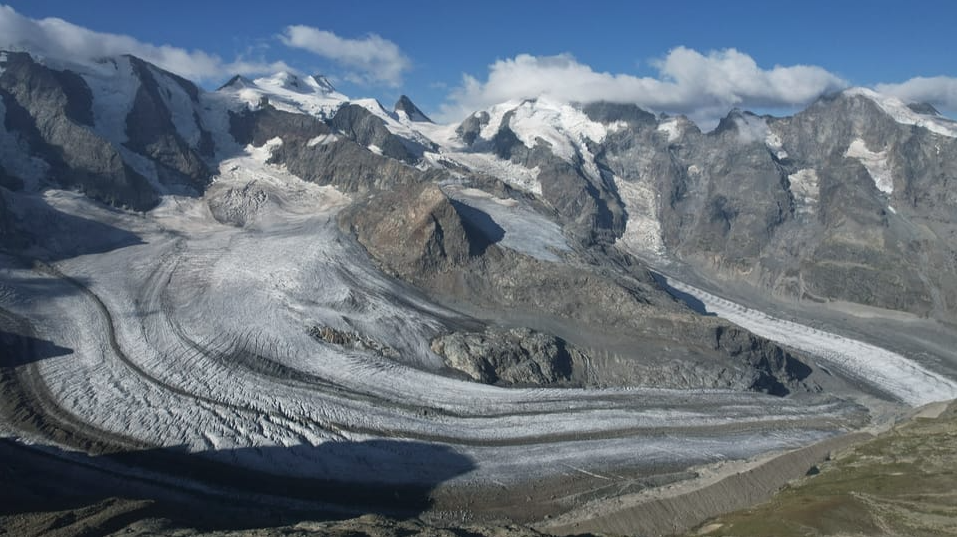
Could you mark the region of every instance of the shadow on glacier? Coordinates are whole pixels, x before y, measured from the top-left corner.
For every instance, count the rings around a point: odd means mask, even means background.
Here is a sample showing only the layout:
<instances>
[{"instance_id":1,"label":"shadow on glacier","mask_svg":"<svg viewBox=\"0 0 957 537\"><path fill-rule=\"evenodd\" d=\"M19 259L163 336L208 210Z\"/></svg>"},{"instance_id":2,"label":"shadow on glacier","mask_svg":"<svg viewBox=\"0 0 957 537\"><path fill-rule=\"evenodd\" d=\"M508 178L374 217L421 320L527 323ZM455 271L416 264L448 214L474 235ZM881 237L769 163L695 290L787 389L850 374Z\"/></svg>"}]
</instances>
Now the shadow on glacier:
<instances>
[{"instance_id":1,"label":"shadow on glacier","mask_svg":"<svg viewBox=\"0 0 957 537\"><path fill-rule=\"evenodd\" d=\"M21 195L16 197L16 203L22 207L18 211L21 215L16 224L25 239L26 247L18 249L17 254L54 262L89 254L99 254L134 245L147 244L136 233L99 221L65 212L51 205L42 197L34 195ZM84 200L84 203L95 204L107 214L116 212L118 218L125 213L91 200Z\"/></svg>"},{"instance_id":2,"label":"shadow on glacier","mask_svg":"<svg viewBox=\"0 0 957 537\"><path fill-rule=\"evenodd\" d=\"M462 219L470 238L470 255L482 255L489 245L499 242L505 237L505 230L488 214L478 209L457 200L450 199L452 206Z\"/></svg>"},{"instance_id":3,"label":"shadow on glacier","mask_svg":"<svg viewBox=\"0 0 957 537\"><path fill-rule=\"evenodd\" d=\"M63 451L55 447L27 448L10 439L0 439L0 458L18 471L1 476L6 484L0 494L0 515L79 509L110 498L151 501L146 512L138 512L137 518L166 518L183 527L226 530L287 525L306 520L338 520L370 513L396 517L412 517L432 506L431 493L438 485L476 468L470 459L442 445L408 441L386 440L328 442L315 446L307 445L228 449L189 454L184 448L165 448L91 456ZM151 476L163 476L164 483Z\"/></svg>"},{"instance_id":4,"label":"shadow on glacier","mask_svg":"<svg viewBox=\"0 0 957 537\"><path fill-rule=\"evenodd\" d=\"M704 303L696 297L688 293L678 290L669 284L668 278L652 270L651 273L656 282L670 294L674 298L682 302L698 314L706 316L716 316L716 314L708 311Z\"/></svg>"},{"instance_id":5,"label":"shadow on glacier","mask_svg":"<svg viewBox=\"0 0 957 537\"><path fill-rule=\"evenodd\" d=\"M0 367L17 367L45 359L73 354L73 349L59 346L50 341L36 338L31 335L17 333L17 331L0 329Z\"/></svg>"}]
</instances>

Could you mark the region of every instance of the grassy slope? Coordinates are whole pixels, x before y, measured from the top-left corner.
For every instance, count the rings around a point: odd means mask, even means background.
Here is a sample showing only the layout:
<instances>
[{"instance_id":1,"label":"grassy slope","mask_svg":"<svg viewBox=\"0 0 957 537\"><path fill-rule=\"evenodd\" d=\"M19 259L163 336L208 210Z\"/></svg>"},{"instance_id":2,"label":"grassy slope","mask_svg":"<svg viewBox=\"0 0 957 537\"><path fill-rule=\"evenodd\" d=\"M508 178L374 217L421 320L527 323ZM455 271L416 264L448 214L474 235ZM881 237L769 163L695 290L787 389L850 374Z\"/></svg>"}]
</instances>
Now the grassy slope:
<instances>
[{"instance_id":1,"label":"grassy slope","mask_svg":"<svg viewBox=\"0 0 957 537\"><path fill-rule=\"evenodd\" d=\"M916 418L904 423L866 443L837 454L834 459L821 465L819 474L800 480L780 492L768 503L720 517L705 524L691 535L726 536L761 536L876 535L926 536L957 535L957 403L953 403L937 418Z\"/></svg>"}]
</instances>

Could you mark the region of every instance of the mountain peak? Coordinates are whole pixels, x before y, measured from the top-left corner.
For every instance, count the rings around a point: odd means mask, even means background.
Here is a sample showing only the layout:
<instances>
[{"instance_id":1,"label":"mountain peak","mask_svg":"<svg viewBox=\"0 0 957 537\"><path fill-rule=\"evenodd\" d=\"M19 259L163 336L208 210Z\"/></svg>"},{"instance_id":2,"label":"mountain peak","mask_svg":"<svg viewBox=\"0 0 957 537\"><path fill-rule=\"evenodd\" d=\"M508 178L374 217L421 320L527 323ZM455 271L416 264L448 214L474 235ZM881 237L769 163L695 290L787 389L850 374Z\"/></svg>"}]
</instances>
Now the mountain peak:
<instances>
[{"instance_id":1,"label":"mountain peak","mask_svg":"<svg viewBox=\"0 0 957 537\"><path fill-rule=\"evenodd\" d=\"M217 91L229 88L234 89L241 89L255 86L253 81L241 75L237 74L231 78L225 83L217 89Z\"/></svg>"},{"instance_id":2,"label":"mountain peak","mask_svg":"<svg viewBox=\"0 0 957 537\"><path fill-rule=\"evenodd\" d=\"M869 100L876 104L882 111L898 123L906 125L911 125L924 128L938 134L950 137L957 137L957 122L935 114L936 110L928 105L909 105L896 96L879 93L871 89L860 87L855 87L843 91L840 96L851 97L861 97Z\"/></svg>"},{"instance_id":3,"label":"mountain peak","mask_svg":"<svg viewBox=\"0 0 957 537\"><path fill-rule=\"evenodd\" d=\"M426 116L406 95L402 95L396 103L393 110L398 114L400 112L404 113L409 120L413 122L425 122L432 123L431 119Z\"/></svg>"},{"instance_id":4,"label":"mountain peak","mask_svg":"<svg viewBox=\"0 0 957 537\"><path fill-rule=\"evenodd\" d=\"M338 91L335 88L328 78L321 74L317 73L307 78L307 83L317 89L325 93L334 93Z\"/></svg>"}]
</instances>

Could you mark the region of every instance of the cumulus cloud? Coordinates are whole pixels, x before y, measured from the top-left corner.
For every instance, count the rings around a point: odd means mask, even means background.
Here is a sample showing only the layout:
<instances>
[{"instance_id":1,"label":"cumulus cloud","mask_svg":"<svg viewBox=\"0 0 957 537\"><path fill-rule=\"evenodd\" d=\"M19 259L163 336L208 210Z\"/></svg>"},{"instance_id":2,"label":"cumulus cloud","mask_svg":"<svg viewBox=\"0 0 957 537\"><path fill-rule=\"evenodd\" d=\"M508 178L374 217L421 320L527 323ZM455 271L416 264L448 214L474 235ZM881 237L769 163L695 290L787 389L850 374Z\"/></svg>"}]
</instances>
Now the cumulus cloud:
<instances>
[{"instance_id":1,"label":"cumulus cloud","mask_svg":"<svg viewBox=\"0 0 957 537\"><path fill-rule=\"evenodd\" d=\"M957 110L957 78L942 76L935 77L916 77L902 83L890 84L878 84L875 89L879 92L895 96L907 102L924 102L929 103L939 108L953 112Z\"/></svg>"},{"instance_id":2,"label":"cumulus cloud","mask_svg":"<svg viewBox=\"0 0 957 537\"><path fill-rule=\"evenodd\" d=\"M487 79L483 82L469 75L464 75L462 84L450 94L448 101L441 107L441 115L450 120L461 118L471 112L506 100L548 96L567 101L586 102L600 100L635 104L652 110L687 114L696 120L708 122L726 113L731 107L762 108L783 108L806 104L822 94L846 87L848 82L820 67L807 65L779 66L764 70L747 54L731 49L703 53L684 47L677 47L669 52L666 57L653 63L658 72L657 77L641 77L620 73L597 72L568 54L553 56L534 56L523 54L510 59L500 60L490 65Z\"/></svg>"},{"instance_id":3,"label":"cumulus cloud","mask_svg":"<svg viewBox=\"0 0 957 537\"><path fill-rule=\"evenodd\" d=\"M0 48L26 51L45 56L82 63L104 57L123 54L132 54L167 70L190 79L202 81L220 79L233 74L257 74L290 69L282 62L269 63L241 58L228 62L216 55L198 50L189 50L168 45L155 45L142 42L126 35L98 32L73 24L58 18L33 19L22 15L9 6L0 5Z\"/></svg>"},{"instance_id":4,"label":"cumulus cloud","mask_svg":"<svg viewBox=\"0 0 957 537\"><path fill-rule=\"evenodd\" d=\"M371 34L361 39L342 38L331 32L303 25L288 26L280 37L283 43L290 47L302 49L335 62L351 71L345 77L351 81L368 84L383 84L395 87L402 83L402 75L411 67L411 63L396 44L375 34Z\"/></svg>"}]
</instances>

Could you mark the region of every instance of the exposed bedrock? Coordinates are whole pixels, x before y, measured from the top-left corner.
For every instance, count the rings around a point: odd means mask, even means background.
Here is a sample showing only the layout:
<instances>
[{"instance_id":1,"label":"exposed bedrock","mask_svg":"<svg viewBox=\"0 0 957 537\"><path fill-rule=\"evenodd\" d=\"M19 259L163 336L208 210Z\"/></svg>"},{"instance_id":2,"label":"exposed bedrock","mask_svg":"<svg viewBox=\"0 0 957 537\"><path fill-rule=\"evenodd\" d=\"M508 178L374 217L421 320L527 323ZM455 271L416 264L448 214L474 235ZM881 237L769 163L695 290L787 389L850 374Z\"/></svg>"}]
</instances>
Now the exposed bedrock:
<instances>
[{"instance_id":1,"label":"exposed bedrock","mask_svg":"<svg viewBox=\"0 0 957 537\"><path fill-rule=\"evenodd\" d=\"M377 194L340 214L340 225L351 232L386 272L420 287L437 299L481 318L502 319L511 326L530 327L536 331L512 331L495 328L482 333L458 333L433 340L433 349L446 358L448 364L476 381L506 384L556 384L610 386L639 385L666 387L718 387L759 390L783 395L793 389L816 390L812 383L802 383L812 371L799 358L774 344L716 318L697 315L662 290L647 271L626 255L617 260L620 271L588 264L583 257L567 264L544 261L501 247L462 217L450 199L434 184L422 183Z\"/></svg>"},{"instance_id":2,"label":"exposed bedrock","mask_svg":"<svg viewBox=\"0 0 957 537\"><path fill-rule=\"evenodd\" d=\"M957 244L954 240L957 203L952 186L956 176L957 140L893 120L873 99L851 92L823 98L795 116L783 118L761 117L733 110L711 134L678 125L675 136L666 137L652 129L623 129L610 134L603 143L603 162L620 180L660 193L657 206L664 249L716 280L748 284L782 297L817 301L840 300L951 320L957 308Z\"/></svg>"}]
</instances>

